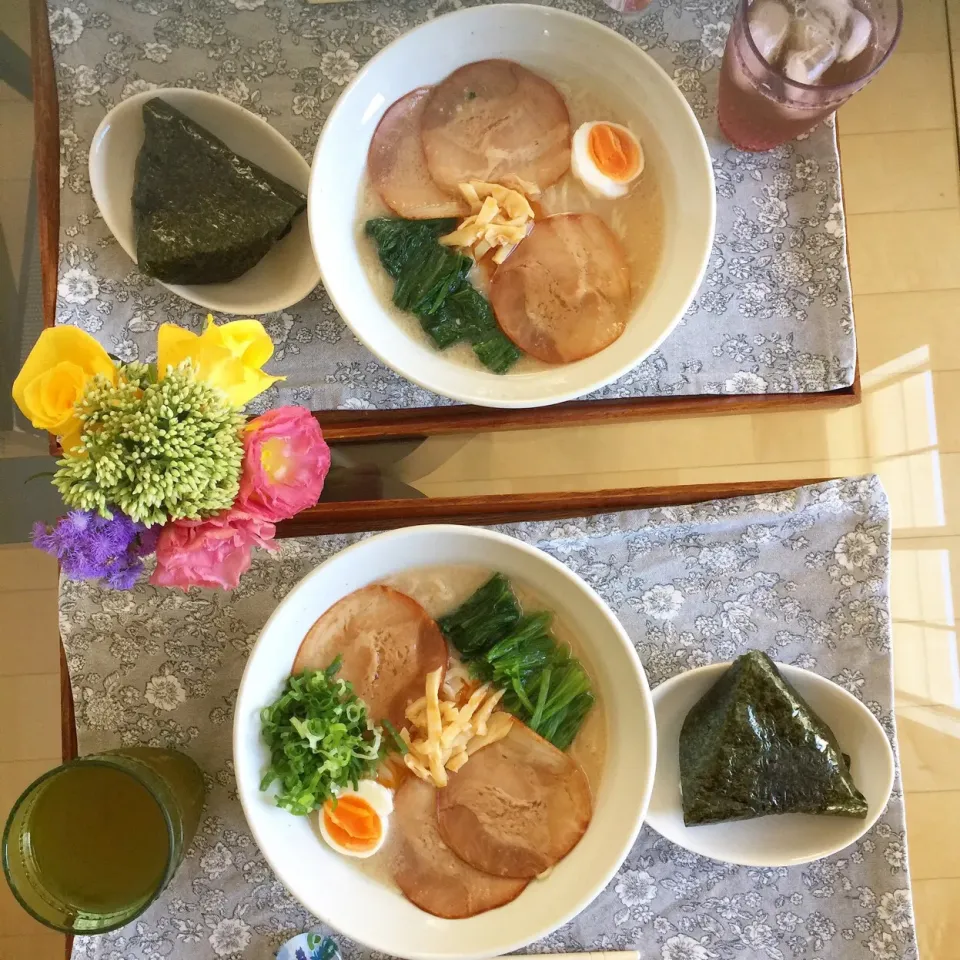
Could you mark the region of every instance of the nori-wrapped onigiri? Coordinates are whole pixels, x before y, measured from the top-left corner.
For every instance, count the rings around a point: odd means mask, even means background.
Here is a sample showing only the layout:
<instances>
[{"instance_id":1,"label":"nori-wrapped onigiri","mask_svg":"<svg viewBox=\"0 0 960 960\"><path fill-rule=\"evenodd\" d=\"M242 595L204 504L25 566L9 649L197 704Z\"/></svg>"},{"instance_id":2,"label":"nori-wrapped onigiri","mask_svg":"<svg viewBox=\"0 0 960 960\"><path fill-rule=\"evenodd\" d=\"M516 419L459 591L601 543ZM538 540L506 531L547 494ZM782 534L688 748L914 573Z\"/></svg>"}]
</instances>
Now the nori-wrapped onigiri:
<instances>
[{"instance_id":1,"label":"nori-wrapped onigiri","mask_svg":"<svg viewBox=\"0 0 960 960\"><path fill-rule=\"evenodd\" d=\"M821 814L865 818L868 804L853 782L847 759L830 729L783 678L771 658L758 650L739 657L688 713L681 730L679 759L684 823L689 826L740 820L782 813Z\"/></svg>"},{"instance_id":2,"label":"nori-wrapped onigiri","mask_svg":"<svg viewBox=\"0 0 960 960\"><path fill-rule=\"evenodd\" d=\"M153 98L143 103L144 141L136 161L133 208L138 266L144 272L166 283L193 284L224 282L237 278L259 262L275 243L289 231L294 218L307 207L304 194L236 154L209 131L160 98Z\"/></svg>"}]
</instances>

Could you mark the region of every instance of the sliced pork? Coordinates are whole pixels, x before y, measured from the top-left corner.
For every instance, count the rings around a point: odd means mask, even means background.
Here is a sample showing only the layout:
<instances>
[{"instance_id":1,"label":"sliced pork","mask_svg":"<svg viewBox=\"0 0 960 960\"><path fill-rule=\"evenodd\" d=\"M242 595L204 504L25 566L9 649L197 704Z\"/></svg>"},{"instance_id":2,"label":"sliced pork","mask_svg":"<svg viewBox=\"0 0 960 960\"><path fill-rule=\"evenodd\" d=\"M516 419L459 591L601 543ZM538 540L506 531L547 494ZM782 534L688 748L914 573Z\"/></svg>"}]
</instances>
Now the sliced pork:
<instances>
[{"instance_id":1,"label":"sliced pork","mask_svg":"<svg viewBox=\"0 0 960 960\"><path fill-rule=\"evenodd\" d=\"M629 317L631 293L630 270L625 251L617 237L600 218L592 214L560 214L541 220L495 273L490 288L491 302L501 329L523 351L548 363L563 363L582 359L601 351L621 335Z\"/></svg>"},{"instance_id":2,"label":"sliced pork","mask_svg":"<svg viewBox=\"0 0 960 960\"><path fill-rule=\"evenodd\" d=\"M296 674L306 669L326 669L339 654L344 659L338 676L352 683L357 696L365 702L372 720L389 719L398 729L405 724L404 711L410 702L424 694L426 675L447 663L448 653L446 642L436 623L418 603L403 593L383 585L374 585L353 592L329 608L316 622L304 638L294 662L292 672Z\"/></svg>"},{"instance_id":3,"label":"sliced pork","mask_svg":"<svg viewBox=\"0 0 960 960\"><path fill-rule=\"evenodd\" d=\"M451 194L441 189L431 177L427 167L420 135L421 119L431 88L423 87L415 90L396 101L384 114L373 136L369 150L367 167L370 180L386 206L401 217L413 219L425 219L466 215L470 210L455 188Z\"/></svg>"},{"instance_id":4,"label":"sliced pork","mask_svg":"<svg viewBox=\"0 0 960 960\"><path fill-rule=\"evenodd\" d=\"M478 180L519 188L527 194L534 187L543 190L561 178L570 167L571 128L565 100L551 83L512 61L496 59L475 62L458 69L432 90L424 109L421 124L423 150L431 177L440 187L453 192L459 183Z\"/></svg>"},{"instance_id":5,"label":"sliced pork","mask_svg":"<svg viewBox=\"0 0 960 960\"><path fill-rule=\"evenodd\" d=\"M476 915L512 901L523 891L528 881L493 876L475 869L457 857L442 840L437 825L437 790L431 785L411 776L396 794L392 826L391 852L394 878L402 893L419 908L435 916L448 919L460 919Z\"/></svg>"},{"instance_id":6,"label":"sliced pork","mask_svg":"<svg viewBox=\"0 0 960 960\"><path fill-rule=\"evenodd\" d=\"M478 751L461 770L450 777L449 785L438 793L438 819L440 835L457 856L479 870L501 877L532 879L560 861L576 845L588 827L592 814L592 802L588 783L582 770L570 757L517 721L505 738Z\"/></svg>"}]
</instances>

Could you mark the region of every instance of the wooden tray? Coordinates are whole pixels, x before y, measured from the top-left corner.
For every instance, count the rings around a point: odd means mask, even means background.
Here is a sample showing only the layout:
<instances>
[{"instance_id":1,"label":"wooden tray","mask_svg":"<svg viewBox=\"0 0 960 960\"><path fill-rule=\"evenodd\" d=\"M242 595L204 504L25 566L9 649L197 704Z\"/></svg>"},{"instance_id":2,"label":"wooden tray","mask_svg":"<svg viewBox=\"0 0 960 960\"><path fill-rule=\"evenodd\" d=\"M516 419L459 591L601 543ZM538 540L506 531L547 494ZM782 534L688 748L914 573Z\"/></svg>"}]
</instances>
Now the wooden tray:
<instances>
[{"instance_id":1,"label":"wooden tray","mask_svg":"<svg viewBox=\"0 0 960 960\"><path fill-rule=\"evenodd\" d=\"M715 414L738 414L774 410L842 407L860 402L859 368L852 386L830 392L724 396L703 395L572 401L548 407L510 410L463 405L448 407L361 411L322 410L314 412L328 440L366 440L378 438L421 437L437 434L574 425L641 419ZM44 326L54 326L58 273L59 217L59 114L54 67L46 15L46 0L31 0L35 126L35 155L40 226L39 237L41 259Z\"/></svg>"}]
</instances>

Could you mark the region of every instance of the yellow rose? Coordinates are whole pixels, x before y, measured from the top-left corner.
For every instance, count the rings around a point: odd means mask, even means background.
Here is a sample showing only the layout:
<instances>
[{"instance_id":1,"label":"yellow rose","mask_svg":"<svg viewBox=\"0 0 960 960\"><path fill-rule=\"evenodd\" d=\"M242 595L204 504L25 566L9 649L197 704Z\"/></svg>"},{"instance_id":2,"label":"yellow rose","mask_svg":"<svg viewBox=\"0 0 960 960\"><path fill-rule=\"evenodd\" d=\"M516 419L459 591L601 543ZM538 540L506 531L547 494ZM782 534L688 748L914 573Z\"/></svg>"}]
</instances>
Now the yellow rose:
<instances>
[{"instance_id":1,"label":"yellow rose","mask_svg":"<svg viewBox=\"0 0 960 960\"><path fill-rule=\"evenodd\" d=\"M64 438L63 448L70 449L78 443L80 424L74 414L74 405L82 396L90 380L99 373L112 383L116 383L116 367L104 349L93 337L73 325L44 329L13 384L12 395L18 407L34 426Z\"/></svg>"},{"instance_id":2,"label":"yellow rose","mask_svg":"<svg viewBox=\"0 0 960 960\"><path fill-rule=\"evenodd\" d=\"M198 377L225 392L234 407L240 408L274 383L285 378L267 375L261 369L274 353L272 341L260 322L252 319L233 321L219 326L214 323L212 316L208 315L207 325L202 334L198 335L173 324L166 323L161 325L158 332L158 375L162 379L169 367L176 367L186 359L191 360Z\"/></svg>"}]
</instances>

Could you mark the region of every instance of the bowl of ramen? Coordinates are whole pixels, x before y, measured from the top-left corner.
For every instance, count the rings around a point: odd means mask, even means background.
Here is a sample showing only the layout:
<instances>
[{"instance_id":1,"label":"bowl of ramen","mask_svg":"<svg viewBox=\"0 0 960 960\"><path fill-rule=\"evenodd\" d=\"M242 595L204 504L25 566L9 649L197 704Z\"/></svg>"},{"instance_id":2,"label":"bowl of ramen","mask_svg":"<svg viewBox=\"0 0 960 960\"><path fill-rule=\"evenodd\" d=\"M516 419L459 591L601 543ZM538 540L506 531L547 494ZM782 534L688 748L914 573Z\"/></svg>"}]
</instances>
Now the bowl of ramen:
<instances>
[{"instance_id":1,"label":"bowl of ramen","mask_svg":"<svg viewBox=\"0 0 960 960\"><path fill-rule=\"evenodd\" d=\"M492 531L454 526L422 526L381 534L344 549L310 573L285 597L264 627L251 653L239 689L234 720L234 758L239 795L253 835L277 877L311 913L368 948L404 958L489 957L510 952L548 934L583 910L616 873L637 837L652 790L656 747L651 694L636 652L621 625L595 592L562 564L534 547Z\"/></svg>"},{"instance_id":2,"label":"bowl of ramen","mask_svg":"<svg viewBox=\"0 0 960 960\"><path fill-rule=\"evenodd\" d=\"M714 233L715 197L709 154L702 132L681 92L649 56L627 39L590 19L536 5L503 4L465 9L431 20L392 43L369 62L338 100L323 129L312 164L307 222L326 291L353 332L380 360L413 382L457 401L504 408L541 406L582 396L623 376L656 349L684 315L703 277Z\"/></svg>"}]
</instances>

